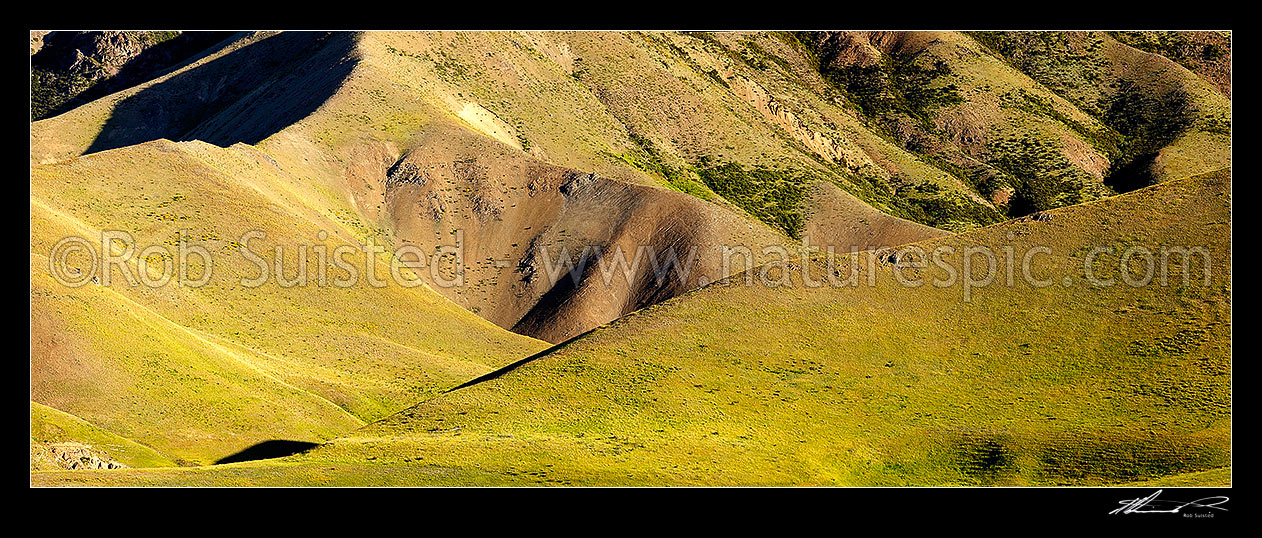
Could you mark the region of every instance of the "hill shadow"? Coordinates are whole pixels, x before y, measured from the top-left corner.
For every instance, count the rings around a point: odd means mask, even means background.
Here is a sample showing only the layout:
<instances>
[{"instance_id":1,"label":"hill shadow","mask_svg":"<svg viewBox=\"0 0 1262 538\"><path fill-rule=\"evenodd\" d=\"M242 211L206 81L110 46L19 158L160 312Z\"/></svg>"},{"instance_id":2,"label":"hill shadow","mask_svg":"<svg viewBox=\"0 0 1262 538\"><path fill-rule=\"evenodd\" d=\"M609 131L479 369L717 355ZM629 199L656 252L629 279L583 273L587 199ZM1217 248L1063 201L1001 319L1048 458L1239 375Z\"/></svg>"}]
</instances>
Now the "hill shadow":
<instances>
[{"instance_id":1,"label":"hill shadow","mask_svg":"<svg viewBox=\"0 0 1262 538\"><path fill-rule=\"evenodd\" d=\"M180 140L199 140L226 147L238 142L254 144L311 114L339 88L356 64L354 34L346 32L284 32L263 38L143 89L117 103L112 114L85 153L92 153L161 139Z\"/></svg>"},{"instance_id":2,"label":"hill shadow","mask_svg":"<svg viewBox=\"0 0 1262 538\"><path fill-rule=\"evenodd\" d=\"M318 443L289 440L268 440L253 445L237 453L225 457L215 461L215 465L284 457L304 452L318 446Z\"/></svg>"},{"instance_id":3,"label":"hill shadow","mask_svg":"<svg viewBox=\"0 0 1262 538\"><path fill-rule=\"evenodd\" d=\"M534 361L564 348L596 330L592 328L561 343L552 346L536 353L454 387L442 392L448 393L498 378L526 364Z\"/></svg>"},{"instance_id":4,"label":"hill shadow","mask_svg":"<svg viewBox=\"0 0 1262 538\"><path fill-rule=\"evenodd\" d=\"M216 52L229 44L235 33L226 31L190 31L148 47L119 67L117 72L92 84L76 95L36 116L33 120L43 119L64 113L83 104L156 78L191 62ZM45 36L43 49L31 56L32 70L44 69L54 72L69 70L83 50L92 48L92 40L103 32L69 32L55 31Z\"/></svg>"}]
</instances>

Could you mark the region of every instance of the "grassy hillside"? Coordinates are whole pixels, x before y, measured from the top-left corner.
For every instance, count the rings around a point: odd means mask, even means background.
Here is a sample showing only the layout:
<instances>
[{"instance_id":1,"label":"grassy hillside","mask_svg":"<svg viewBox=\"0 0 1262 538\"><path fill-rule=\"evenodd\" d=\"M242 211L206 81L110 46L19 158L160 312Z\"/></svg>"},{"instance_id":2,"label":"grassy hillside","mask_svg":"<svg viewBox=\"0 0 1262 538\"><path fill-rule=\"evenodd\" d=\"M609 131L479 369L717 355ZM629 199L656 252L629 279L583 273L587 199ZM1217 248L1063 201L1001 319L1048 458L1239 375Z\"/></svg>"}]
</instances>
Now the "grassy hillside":
<instances>
[{"instance_id":1,"label":"grassy hillside","mask_svg":"<svg viewBox=\"0 0 1262 538\"><path fill-rule=\"evenodd\" d=\"M102 81L69 106L80 87L36 85L31 105L64 113L30 123L32 481L39 484L708 484L975 485L1212 484L1230 480L1230 35L1075 32L282 32L243 32L115 87ZM184 241L213 253L214 276L205 286L134 286L120 276L67 288L49 275L53 246L69 235L96 240L103 230L126 230L140 247L165 246L144 262L161 267ZM939 275L875 248L952 245L955 268L967 246L1052 248L1035 269L1053 284L963 288L900 285L898 274ZM820 279L830 269L822 258L793 262L789 286L717 284L723 246L798 248L816 253L870 249L849 262L876 267L873 286L804 287L801 269ZM1096 274L1116 278L1119 254L1129 246L1205 246L1212 255L1212 281L1167 286L1091 288L1084 283L1083 260L1099 244L1114 248L1096 261ZM647 262L632 279L605 286L598 270L547 282L538 253L587 246L698 250L691 278L655 280ZM449 289L424 269L417 287L369 284L363 247L442 249L463 236L466 285ZM264 232L248 244L287 277L298 273L298 244L349 248L358 283L244 286L259 269L240 254L243 233ZM55 442L89 445L94 456L145 469L58 473L47 453ZM197 468L269 441L325 444L290 458ZM145 51L93 41L119 62L174 41L141 35ZM32 33L32 54L56 53L58 36ZM375 273L389 276L388 260L377 259ZM314 248L306 272L317 280Z\"/></svg>"},{"instance_id":2,"label":"grassy hillside","mask_svg":"<svg viewBox=\"0 0 1262 538\"><path fill-rule=\"evenodd\" d=\"M141 468L166 467L175 465L169 459L150 448L92 425L72 415L36 403L31 401L31 439L32 445L72 442L85 444L103 452L111 459L131 467ZM32 470L50 470L57 467L42 467L38 458L32 458Z\"/></svg>"},{"instance_id":3,"label":"grassy hillside","mask_svg":"<svg viewBox=\"0 0 1262 538\"><path fill-rule=\"evenodd\" d=\"M1212 171L1230 164L1231 101L1218 87L1177 62L1180 56L1169 57L1135 48L1119 41L1118 37L1145 49L1157 51L1138 35L1095 32L983 32L971 34L990 51L1087 113L1098 118L1117 134L1116 155L1112 159L1104 181L1116 190L1125 191L1163 181ZM1223 46L1229 50L1229 42L1218 41ZM1189 34L1157 33L1168 36Z\"/></svg>"},{"instance_id":4,"label":"grassy hillside","mask_svg":"<svg viewBox=\"0 0 1262 538\"><path fill-rule=\"evenodd\" d=\"M1231 98L1231 31L1200 31L1178 32L1143 31L1120 31L1109 33L1114 39L1140 50L1161 55L1187 68L1213 84L1226 97Z\"/></svg>"},{"instance_id":5,"label":"grassy hillside","mask_svg":"<svg viewBox=\"0 0 1262 538\"><path fill-rule=\"evenodd\" d=\"M1159 180L1205 172L1231 164L1224 147L1230 100L1184 64L1220 81L1229 70L1229 41L1209 34L1028 32L958 34L954 32L692 33L646 32L378 32L330 35L292 32L246 34L176 73L78 108L75 114L33 126L33 160L42 161L156 137L258 142L290 126L325 144L339 157L372 150L400 156L414 135L437 115L457 118L493 138L554 164L624 180L656 183L713 200L725 200L704 173L725 164L770 171L791 185L830 182L885 212L955 232L1048 208L1076 203ZM1145 95L1159 101L1172 91L1184 96L1191 128L1159 133L1148 127L1162 114L1161 103L1134 102ZM819 204L807 199L803 206L751 213L771 225L813 214ZM343 162L349 175L361 176L358 164ZM1123 179L1141 172L1152 177L1138 183ZM1117 40L1174 57L1143 52ZM748 211L741 199L726 200ZM362 208L373 215L375 200Z\"/></svg>"},{"instance_id":6,"label":"grassy hillside","mask_svg":"<svg viewBox=\"0 0 1262 538\"><path fill-rule=\"evenodd\" d=\"M821 75L851 100L873 129L893 139L903 147L948 170L1008 216L1022 216L1035 211L1078 203L1111 194L1101 181L1112 156L1107 127L1012 66L988 54L974 40L956 32L804 32L795 35L814 53Z\"/></svg>"},{"instance_id":7,"label":"grassy hillside","mask_svg":"<svg viewBox=\"0 0 1262 538\"><path fill-rule=\"evenodd\" d=\"M334 191L279 170L265 152L242 145L226 149L199 142L157 141L31 168L32 401L73 414L106 430L152 447L174 459L206 464L258 442L273 439L322 441L546 347L545 343L503 331L425 287L373 287L363 276L367 270L361 245L376 235ZM145 258L156 267L176 257L180 240L206 248L212 255L212 278L203 286L131 286L116 267L108 286L103 277L76 289L60 285L50 276L48 256L59 239L75 234L99 245L101 230L125 230L133 235L137 251L152 244L167 247L167 252ZM290 280L298 274L298 244L323 244L329 252L344 244L355 248L345 257L361 277L349 288L331 285L349 274L330 267L325 285L318 285L316 255L308 251L309 284L283 288L274 277L256 289L240 284L260 271L238 251L241 236L252 229L267 235L250 241L249 248L272 262L276 248L282 248L283 275ZM200 277L205 264L193 256L189 278ZM376 273L389 278L388 262L378 255ZM87 258L71 257L71 264L89 272ZM137 274L137 255L127 265Z\"/></svg>"},{"instance_id":8,"label":"grassy hillside","mask_svg":"<svg viewBox=\"0 0 1262 538\"><path fill-rule=\"evenodd\" d=\"M1131 487L1222 487L1231 486L1231 477L1232 471L1231 467L1177 475L1134 483L1126 484Z\"/></svg>"},{"instance_id":9,"label":"grassy hillside","mask_svg":"<svg viewBox=\"0 0 1262 538\"><path fill-rule=\"evenodd\" d=\"M345 212L385 245L424 244L449 239L451 230L487 224L480 216L495 210L493 230L465 236L477 255L472 285L459 290L441 289L449 298L503 327L558 342L632 310L696 287L698 279L614 293L614 299L570 301L574 293L529 283L511 269L536 264L530 246L585 241L640 243L654 226L680 228L698 237L677 242L667 233L662 241L678 243L682 257L693 244L701 248L701 276L713 280L720 245L748 244L756 253L760 246L790 244L809 229L812 244L866 245L893 237L922 239L942 232L868 209L860 196L822 186L853 188L835 163L825 162L750 105L693 68L655 39L681 40L697 48L692 55L718 54L695 37L617 33L379 33L360 34L250 33L174 73L32 125L32 163L54 163L71 156L163 137L201 140L225 147L240 141L257 146L276 168L327 197L350 202ZM623 184L682 191L701 200L657 205L650 200L679 200L675 194L635 188L638 195L591 205L586 199L540 211L558 217L540 221L538 200L521 200L532 165L566 168ZM457 188L398 189L391 174L408 166L426 170L451 169L470 176ZM629 76L662 78L655 94L612 96ZM481 140L460 145L428 144L436 130ZM694 152L682 159L664 134L685 132L691 141L676 140ZM494 147L497 157L469 163L472 147ZM286 65L273 71L249 68L259 65ZM818 224L836 220L848 222L844 228ZM586 61L609 71L585 70ZM583 237L572 233L576 228L591 228ZM482 267L498 259L503 267ZM432 206L438 213L412 210Z\"/></svg>"},{"instance_id":10,"label":"grassy hillside","mask_svg":"<svg viewBox=\"0 0 1262 538\"><path fill-rule=\"evenodd\" d=\"M1082 485L1131 483L1163 479L1214 485L1230 479L1230 170L1222 170L1048 213L1050 219L1022 219L918 245L955 247L943 260L958 268L964 247L1011 245L1018 254L1038 245L1052 248L1035 267L1035 277L1052 279L1049 287L1033 287L1017 275L1014 285L978 288L967 302L960 286L907 288L896 281L895 268L885 254L859 253L854 261L867 268L869 256L877 256L874 286L808 288L799 277L781 287L720 283L627 316L502 375L444 394L297 457L203 469L33 474L36 484L577 484ZM1210 283L1202 283L1199 262L1186 285L1175 275L1169 285L1092 287L1084 282L1084 258L1094 245L1114 248L1093 264L1096 276L1118 279L1118 254L1136 244L1156 251L1161 245L1203 246L1210 254ZM900 259L904 277L946 278L939 268L908 269L906 257ZM806 263L814 278L822 278L829 267L819 258Z\"/></svg>"}]
</instances>

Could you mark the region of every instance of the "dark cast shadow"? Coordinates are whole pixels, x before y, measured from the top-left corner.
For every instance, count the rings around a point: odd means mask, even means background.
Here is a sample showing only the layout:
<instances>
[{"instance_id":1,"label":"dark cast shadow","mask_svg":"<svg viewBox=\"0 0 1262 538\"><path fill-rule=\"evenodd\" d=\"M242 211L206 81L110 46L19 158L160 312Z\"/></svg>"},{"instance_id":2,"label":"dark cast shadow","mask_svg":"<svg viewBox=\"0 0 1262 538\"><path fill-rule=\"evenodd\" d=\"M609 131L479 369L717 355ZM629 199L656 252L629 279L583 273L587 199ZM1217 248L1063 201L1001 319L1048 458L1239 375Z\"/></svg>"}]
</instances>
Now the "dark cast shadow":
<instances>
[{"instance_id":1,"label":"dark cast shadow","mask_svg":"<svg viewBox=\"0 0 1262 538\"><path fill-rule=\"evenodd\" d=\"M86 152L91 153L162 139L177 141L200 140L224 147L240 142L254 144L309 115L332 96L348 77L358 61L355 51L356 35L346 32L285 32L263 38L145 88L121 100Z\"/></svg>"},{"instance_id":2,"label":"dark cast shadow","mask_svg":"<svg viewBox=\"0 0 1262 538\"><path fill-rule=\"evenodd\" d=\"M224 464L284 457L304 452L318 446L318 443L289 440L268 440L253 445L239 452L217 460L214 464Z\"/></svg>"}]
</instances>

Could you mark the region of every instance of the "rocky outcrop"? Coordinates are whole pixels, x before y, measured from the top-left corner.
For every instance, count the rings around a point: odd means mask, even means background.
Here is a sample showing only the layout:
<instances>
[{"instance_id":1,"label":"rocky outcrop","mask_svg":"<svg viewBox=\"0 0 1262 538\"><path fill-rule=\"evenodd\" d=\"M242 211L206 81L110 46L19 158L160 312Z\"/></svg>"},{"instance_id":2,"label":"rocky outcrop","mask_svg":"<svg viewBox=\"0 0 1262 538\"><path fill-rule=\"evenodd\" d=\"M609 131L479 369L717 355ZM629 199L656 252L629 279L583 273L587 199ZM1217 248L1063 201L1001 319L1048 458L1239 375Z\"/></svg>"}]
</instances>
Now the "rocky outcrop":
<instances>
[{"instance_id":1,"label":"rocky outcrop","mask_svg":"<svg viewBox=\"0 0 1262 538\"><path fill-rule=\"evenodd\" d=\"M126 468L127 466L111 459L104 453L89 445L72 442L58 442L56 443L32 443L31 452L32 466L42 468L73 470L115 469Z\"/></svg>"},{"instance_id":2,"label":"rocky outcrop","mask_svg":"<svg viewBox=\"0 0 1262 538\"><path fill-rule=\"evenodd\" d=\"M838 163L859 175L880 177L888 180L888 172L873 163L866 153L852 142L844 137L833 137L813 129L806 124L790 107L776 99L758 83L729 69L720 72L735 95L739 97L756 110L766 119L784 130L790 137L827 161Z\"/></svg>"}]
</instances>

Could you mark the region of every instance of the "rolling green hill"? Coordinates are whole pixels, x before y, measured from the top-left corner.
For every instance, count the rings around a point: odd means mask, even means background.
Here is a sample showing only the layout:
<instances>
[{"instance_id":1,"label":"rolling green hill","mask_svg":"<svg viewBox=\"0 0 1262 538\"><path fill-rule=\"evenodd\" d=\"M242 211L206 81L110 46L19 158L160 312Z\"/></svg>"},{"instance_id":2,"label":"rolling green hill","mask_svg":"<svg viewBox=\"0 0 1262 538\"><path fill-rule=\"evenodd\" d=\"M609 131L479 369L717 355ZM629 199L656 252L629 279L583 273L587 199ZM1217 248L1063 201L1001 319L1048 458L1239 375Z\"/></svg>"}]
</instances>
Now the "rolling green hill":
<instances>
[{"instance_id":1,"label":"rolling green hill","mask_svg":"<svg viewBox=\"0 0 1262 538\"><path fill-rule=\"evenodd\" d=\"M358 273L367 271L358 245L373 234L341 199L276 169L261 151L241 145L226 149L199 142L157 141L31 168L32 400L158 450L168 458L206 464L261 441L276 439L319 441L377 419L430 395L546 347L542 342L503 331L445 299L427 287L374 287L362 277L352 286L318 285L314 266L309 284L283 288L275 278L254 289L239 283L258 274L258 268L238 253L238 239L252 229L267 235L248 244L272 262L275 247L289 253L282 264L286 279L298 275L298 244L351 245L358 253ZM124 230L133 235L137 251L154 244L168 249L148 260L156 266L177 255L179 241L206 247L212 256L212 278L203 286L131 286L116 267L108 286L103 275L80 287L61 286L50 273L48 258L60 238L73 235L97 242L102 230ZM190 279L201 276L204 263L192 257ZM386 260L377 257L378 275L390 275ZM87 258L77 257L70 262L90 272ZM344 279L342 271L330 268L328 279ZM127 265L138 275L136 255Z\"/></svg>"},{"instance_id":2,"label":"rolling green hill","mask_svg":"<svg viewBox=\"0 0 1262 538\"><path fill-rule=\"evenodd\" d=\"M1009 485L1220 484L1230 482L1231 180L1230 34L1138 32L448 32L32 33L32 109L41 119L30 123L31 481L36 484L288 485L447 484L724 485ZM595 269L547 280L542 252L611 249L698 252L689 278L654 279L648 262L624 282L602 283ZM899 276L940 276L942 267L888 247L954 248L939 261L961 270L966 247L1016 254L1014 284L907 287ZM122 241L97 242L104 231L126 231L136 248L162 247L75 287L56 282L57 244L72 235L117 254ZM1133 287L1120 283L1119 257L1134 247L1204 247L1210 258L1208 284L1194 255L1189 282ZM365 274L391 275L388 259L365 261L366 246L440 252L458 240L465 254L465 285L444 286L439 271L419 270L415 287L372 285ZM213 257L213 276L203 285L131 286L121 271L155 277L183 243L205 248ZM762 247L811 254L790 262L783 286L721 280L722 252L735 245L758 253L751 276L779 282L785 272ZM284 278L306 271L308 284L242 284L260 271L240 250L247 246ZM341 247L355 270L353 285L316 284L323 267L335 283L346 271L313 258ZM316 449L284 458L211 465L255 453L270 442ZM1085 259L1097 245L1112 248L1091 267L1116 285L1098 288L1085 283ZM813 287L805 281L864 267L860 285ZM132 468L65 472L66 453ZM1033 271L1048 287L1022 280L1020 255L1045 246ZM71 255L72 275L90 275L90 259ZM189 281L208 268L195 257Z\"/></svg>"},{"instance_id":3,"label":"rolling green hill","mask_svg":"<svg viewBox=\"0 0 1262 538\"><path fill-rule=\"evenodd\" d=\"M36 403L31 401L31 415L32 471L61 469L61 467L40 457L36 457L46 445L67 442L84 443L102 452L112 459L130 467L145 468L174 466L173 462L150 448L91 425L72 415Z\"/></svg>"},{"instance_id":4,"label":"rolling green hill","mask_svg":"<svg viewBox=\"0 0 1262 538\"><path fill-rule=\"evenodd\" d=\"M1172 33L1036 32L993 32L972 34L991 52L1110 127L1111 163L1104 179L1115 190L1124 191L1170 179L1209 172L1230 164L1231 105L1228 85L1225 94L1223 82L1215 83L1181 65L1177 60L1189 61L1175 54L1174 59L1132 47L1127 42L1150 49L1143 37L1180 36L1188 40L1210 40L1229 50L1231 41L1211 32ZM1222 81L1221 70L1217 72L1212 78ZM1201 61L1189 64L1199 68Z\"/></svg>"},{"instance_id":5,"label":"rolling green hill","mask_svg":"<svg viewBox=\"0 0 1262 538\"><path fill-rule=\"evenodd\" d=\"M1024 219L918 244L928 250L944 244L956 249L942 259L958 268L965 247L1051 248L1034 269L1038 279L1050 278L1052 285L1040 288L1024 281L975 289L970 301L963 301L962 286L905 288L886 254L862 252L854 258L863 268L876 255L875 285L836 287L804 287L800 267L790 286L743 285L740 277L671 300L616 321L489 379L446 393L295 457L199 469L33 474L37 484L314 484L961 485L1095 485L1167 480L1205 485L1230 480L1230 170L1222 170L1048 213L1044 219ZM1156 250L1173 245L1204 247L1210 256L1208 284L1201 280L1203 264L1194 261L1188 283L1173 275L1167 286L1132 287L1121 283L1117 256L1131 245ZM1084 283L1084 258L1093 245L1114 248L1091 264L1096 276L1117 281L1109 288ZM823 278L828 264L818 257L808 263L815 278ZM945 279L932 264L921 277ZM903 257L904 276L915 278Z\"/></svg>"}]
</instances>

